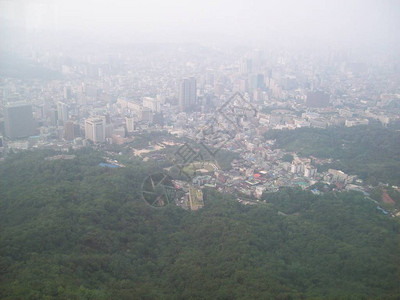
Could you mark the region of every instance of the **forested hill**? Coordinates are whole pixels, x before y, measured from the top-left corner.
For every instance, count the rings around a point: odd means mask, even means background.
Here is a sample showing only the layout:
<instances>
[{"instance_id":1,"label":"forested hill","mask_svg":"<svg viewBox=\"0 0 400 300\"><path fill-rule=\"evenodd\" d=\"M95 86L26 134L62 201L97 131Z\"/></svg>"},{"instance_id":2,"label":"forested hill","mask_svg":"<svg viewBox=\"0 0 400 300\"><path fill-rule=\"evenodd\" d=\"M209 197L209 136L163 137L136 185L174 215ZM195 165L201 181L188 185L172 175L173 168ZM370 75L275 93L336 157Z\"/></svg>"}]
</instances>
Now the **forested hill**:
<instances>
[{"instance_id":1,"label":"forested hill","mask_svg":"<svg viewBox=\"0 0 400 300\"><path fill-rule=\"evenodd\" d=\"M140 187L145 175L156 170L154 166L134 160L124 160L125 168L99 168L103 153L88 151L78 152L75 159L48 161L43 158L55 154L37 151L12 155L0 164L0 221L1 229L0 246L1 264L0 299L7 299L398 299L400 295L399 240L400 227L397 220L386 217L359 193L330 193L319 197L297 189L284 189L277 193L264 196L268 203L251 206L242 205L228 195L222 195L212 190L205 190L205 208L195 212L185 211L173 205L158 209L147 206L140 198Z\"/></svg>"},{"instance_id":2,"label":"forested hill","mask_svg":"<svg viewBox=\"0 0 400 300\"><path fill-rule=\"evenodd\" d=\"M400 131L398 126L391 128L386 128L379 125L367 125L369 126L341 127L330 127L326 129L310 128L301 128L294 130L276 130L270 131L265 134L266 139L276 139L276 146L290 151L294 151L303 156L307 156L311 155L320 158L331 158L334 160L330 167L339 169L347 173L358 175L369 183L375 185L379 182L387 183L400 186Z\"/></svg>"}]
</instances>

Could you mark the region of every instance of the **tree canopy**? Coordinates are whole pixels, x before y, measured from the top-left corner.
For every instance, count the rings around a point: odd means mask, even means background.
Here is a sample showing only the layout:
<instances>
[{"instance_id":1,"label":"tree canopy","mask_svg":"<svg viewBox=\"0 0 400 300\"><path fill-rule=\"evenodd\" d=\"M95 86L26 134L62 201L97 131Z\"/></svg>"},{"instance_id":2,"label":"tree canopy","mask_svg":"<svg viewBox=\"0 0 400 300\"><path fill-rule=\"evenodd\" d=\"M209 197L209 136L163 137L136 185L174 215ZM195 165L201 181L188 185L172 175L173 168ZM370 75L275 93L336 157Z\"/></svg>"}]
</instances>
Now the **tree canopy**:
<instances>
[{"instance_id":1,"label":"tree canopy","mask_svg":"<svg viewBox=\"0 0 400 300\"><path fill-rule=\"evenodd\" d=\"M156 171L155 167L139 160L126 160L126 168L99 168L103 153L86 150L75 153L76 159L48 161L43 159L55 153L40 151L15 154L0 163L0 217L1 235L0 240L1 270L0 299L321 299L397 299L400 294L399 283L400 223L384 215L360 193L329 193L320 196L298 189L285 188L276 193L264 195L265 203L252 206L241 205L232 195L223 195L212 189L204 190L205 208L191 213L173 205L158 209L150 207L141 199L140 186L146 175Z\"/></svg>"}]
</instances>

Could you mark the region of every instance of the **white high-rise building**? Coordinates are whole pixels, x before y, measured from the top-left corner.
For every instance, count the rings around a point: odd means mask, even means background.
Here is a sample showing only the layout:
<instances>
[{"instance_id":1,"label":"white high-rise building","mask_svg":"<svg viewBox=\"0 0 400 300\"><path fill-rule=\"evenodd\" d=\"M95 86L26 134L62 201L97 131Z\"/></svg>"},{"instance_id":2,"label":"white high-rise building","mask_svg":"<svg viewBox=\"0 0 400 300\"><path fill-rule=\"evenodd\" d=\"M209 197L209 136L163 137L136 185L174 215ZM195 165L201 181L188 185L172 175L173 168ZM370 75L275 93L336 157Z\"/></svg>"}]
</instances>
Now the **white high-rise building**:
<instances>
[{"instance_id":1,"label":"white high-rise building","mask_svg":"<svg viewBox=\"0 0 400 300\"><path fill-rule=\"evenodd\" d=\"M144 97L143 100L143 107L148 108L153 112L158 113L161 111L161 104L159 100L149 97Z\"/></svg>"},{"instance_id":2,"label":"white high-rise building","mask_svg":"<svg viewBox=\"0 0 400 300\"><path fill-rule=\"evenodd\" d=\"M94 142L95 143L100 143L105 141L106 134L105 129L105 123L103 118L90 118L86 120L85 121L85 138Z\"/></svg>"}]
</instances>

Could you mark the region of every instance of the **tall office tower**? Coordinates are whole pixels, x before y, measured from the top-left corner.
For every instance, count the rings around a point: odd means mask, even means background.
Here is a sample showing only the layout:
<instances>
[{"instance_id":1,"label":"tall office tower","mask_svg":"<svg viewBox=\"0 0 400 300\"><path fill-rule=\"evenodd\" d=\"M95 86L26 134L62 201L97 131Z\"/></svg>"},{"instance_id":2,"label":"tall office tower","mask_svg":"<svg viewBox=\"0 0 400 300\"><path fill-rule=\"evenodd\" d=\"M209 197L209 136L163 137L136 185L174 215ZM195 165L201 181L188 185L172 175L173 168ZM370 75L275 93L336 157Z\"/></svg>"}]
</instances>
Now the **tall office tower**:
<instances>
[{"instance_id":1,"label":"tall office tower","mask_svg":"<svg viewBox=\"0 0 400 300\"><path fill-rule=\"evenodd\" d=\"M196 97L197 93L196 80L193 76L189 78L183 80L180 87L179 103L181 112L182 111L189 111L193 109L193 107L196 103Z\"/></svg>"},{"instance_id":2,"label":"tall office tower","mask_svg":"<svg viewBox=\"0 0 400 300\"><path fill-rule=\"evenodd\" d=\"M251 92L257 89L265 89L264 75L262 74L253 74L250 76L249 83L249 89Z\"/></svg>"},{"instance_id":3,"label":"tall office tower","mask_svg":"<svg viewBox=\"0 0 400 300\"><path fill-rule=\"evenodd\" d=\"M73 140L75 137L75 132L74 123L71 121L66 121L68 122L64 122L64 139L67 140Z\"/></svg>"},{"instance_id":4,"label":"tall office tower","mask_svg":"<svg viewBox=\"0 0 400 300\"><path fill-rule=\"evenodd\" d=\"M190 95L189 90L189 81L188 79L184 79L181 83L180 88L179 99L179 103L180 111L186 111L187 109L187 103L189 100Z\"/></svg>"},{"instance_id":5,"label":"tall office tower","mask_svg":"<svg viewBox=\"0 0 400 300\"><path fill-rule=\"evenodd\" d=\"M111 118L109 114L108 113L100 118L103 120L104 128L105 135L104 136L105 139L110 138L112 137L113 131L113 124L111 122Z\"/></svg>"},{"instance_id":6,"label":"tall office tower","mask_svg":"<svg viewBox=\"0 0 400 300\"><path fill-rule=\"evenodd\" d=\"M240 67L240 73L244 74L248 74L252 72L252 60L250 59L243 59L240 63L239 69Z\"/></svg>"},{"instance_id":7,"label":"tall office tower","mask_svg":"<svg viewBox=\"0 0 400 300\"><path fill-rule=\"evenodd\" d=\"M86 120L85 121L85 138L90 140L94 142L95 143L100 143L105 141L105 123L103 118L90 118Z\"/></svg>"},{"instance_id":8,"label":"tall office tower","mask_svg":"<svg viewBox=\"0 0 400 300\"><path fill-rule=\"evenodd\" d=\"M47 115L47 119L50 125L52 126L56 126L57 124L57 110L55 108L51 108L48 112Z\"/></svg>"},{"instance_id":9,"label":"tall office tower","mask_svg":"<svg viewBox=\"0 0 400 300\"><path fill-rule=\"evenodd\" d=\"M4 108L4 124L5 134L8 138L12 139L19 138L25 138L33 135L35 130L35 126L33 118L32 105L27 103L23 101L7 103Z\"/></svg>"},{"instance_id":10,"label":"tall office tower","mask_svg":"<svg viewBox=\"0 0 400 300\"><path fill-rule=\"evenodd\" d=\"M60 101L57 103L58 121L59 121L63 123L67 121L68 121L69 116L69 112L68 105Z\"/></svg>"},{"instance_id":11,"label":"tall office tower","mask_svg":"<svg viewBox=\"0 0 400 300\"><path fill-rule=\"evenodd\" d=\"M64 94L64 99L70 99L72 94L71 89L71 87L69 86L65 86L63 90Z\"/></svg>"}]
</instances>

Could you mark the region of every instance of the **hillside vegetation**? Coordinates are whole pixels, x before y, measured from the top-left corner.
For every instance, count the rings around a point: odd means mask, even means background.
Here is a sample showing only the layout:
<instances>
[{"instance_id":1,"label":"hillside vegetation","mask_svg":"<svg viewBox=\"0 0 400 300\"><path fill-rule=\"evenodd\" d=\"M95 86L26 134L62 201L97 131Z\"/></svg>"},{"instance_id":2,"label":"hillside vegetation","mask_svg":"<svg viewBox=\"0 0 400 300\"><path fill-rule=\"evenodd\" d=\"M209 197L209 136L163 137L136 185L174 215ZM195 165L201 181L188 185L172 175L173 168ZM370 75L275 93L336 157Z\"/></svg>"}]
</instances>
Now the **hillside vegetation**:
<instances>
[{"instance_id":1,"label":"hillside vegetation","mask_svg":"<svg viewBox=\"0 0 400 300\"><path fill-rule=\"evenodd\" d=\"M395 128L386 128L376 125L368 125L370 126L340 127L330 127L326 129L308 128L300 128L295 130L277 131L279 130L270 131L265 134L266 139L276 139L276 147L283 148L289 151L294 151L303 156L314 156L318 158L331 158L335 161L328 167L339 169L347 173L358 175L369 183L375 185L379 182L387 183L400 186L400 131Z\"/></svg>"},{"instance_id":2,"label":"hillside vegetation","mask_svg":"<svg viewBox=\"0 0 400 300\"><path fill-rule=\"evenodd\" d=\"M173 205L156 209L145 204L140 195L140 186L146 175L156 171L153 166L136 160L124 161L127 167L111 169L99 167L103 154L91 151L80 151L74 160L45 161L44 157L54 155L49 152L38 151L12 155L0 164L0 221L1 229L0 246L1 264L0 299L332 299L396 299L400 296L399 283L400 226L398 222L385 216L359 193L326 194L320 197L297 189L282 189L279 193L265 195L266 202L251 207L240 204L232 196L219 194L213 190L204 190L205 207L195 212L185 211Z\"/></svg>"}]
</instances>

